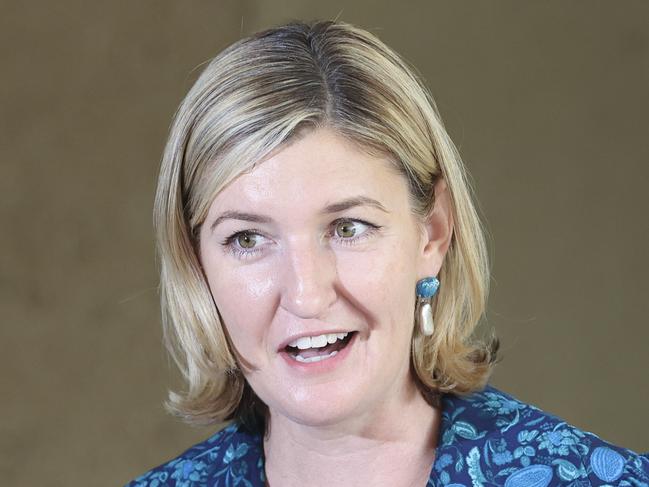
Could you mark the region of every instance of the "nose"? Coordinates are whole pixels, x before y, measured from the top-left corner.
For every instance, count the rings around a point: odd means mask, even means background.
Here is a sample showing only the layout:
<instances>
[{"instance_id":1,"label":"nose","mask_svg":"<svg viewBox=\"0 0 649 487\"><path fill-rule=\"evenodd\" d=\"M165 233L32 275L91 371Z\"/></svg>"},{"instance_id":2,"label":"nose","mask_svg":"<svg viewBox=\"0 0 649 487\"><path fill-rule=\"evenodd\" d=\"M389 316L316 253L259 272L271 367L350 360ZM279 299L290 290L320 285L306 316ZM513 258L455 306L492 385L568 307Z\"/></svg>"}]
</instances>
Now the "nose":
<instances>
[{"instance_id":1,"label":"nose","mask_svg":"<svg viewBox=\"0 0 649 487\"><path fill-rule=\"evenodd\" d=\"M280 306L294 315L304 319L323 317L325 312L336 300L335 282L337 275L335 256L331 250L324 244L313 240L302 239L298 241L293 241L286 250L284 257L285 261L284 270L282 278L283 282Z\"/></svg>"}]
</instances>

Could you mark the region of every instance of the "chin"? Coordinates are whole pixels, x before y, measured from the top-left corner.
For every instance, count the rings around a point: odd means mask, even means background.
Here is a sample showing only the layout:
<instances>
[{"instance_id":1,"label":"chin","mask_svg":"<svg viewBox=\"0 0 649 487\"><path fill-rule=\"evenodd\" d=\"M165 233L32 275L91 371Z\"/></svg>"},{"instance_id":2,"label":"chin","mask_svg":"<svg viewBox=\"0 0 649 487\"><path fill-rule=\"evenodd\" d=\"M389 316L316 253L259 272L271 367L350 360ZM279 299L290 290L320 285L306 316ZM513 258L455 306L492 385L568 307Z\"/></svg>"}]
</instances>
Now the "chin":
<instances>
[{"instance_id":1,"label":"chin","mask_svg":"<svg viewBox=\"0 0 649 487\"><path fill-rule=\"evenodd\" d=\"M303 389L288 391L281 401L277 401L273 404L269 404L269 409L271 413L271 418L275 415L280 415L291 421L305 426L318 427L324 427L337 424L353 418L359 414L360 398L324 390L318 391L319 387L315 386L307 390Z\"/></svg>"}]
</instances>

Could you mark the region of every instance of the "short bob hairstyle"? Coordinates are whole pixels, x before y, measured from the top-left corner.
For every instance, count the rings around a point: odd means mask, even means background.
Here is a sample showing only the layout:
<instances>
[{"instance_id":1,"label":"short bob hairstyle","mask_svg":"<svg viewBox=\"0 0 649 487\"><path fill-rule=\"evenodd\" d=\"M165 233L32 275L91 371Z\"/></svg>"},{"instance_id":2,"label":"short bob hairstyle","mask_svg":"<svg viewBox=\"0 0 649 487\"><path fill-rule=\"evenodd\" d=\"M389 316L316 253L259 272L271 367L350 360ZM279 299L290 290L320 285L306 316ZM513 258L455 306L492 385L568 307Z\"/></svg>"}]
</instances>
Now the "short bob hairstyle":
<instances>
[{"instance_id":1,"label":"short bob hairstyle","mask_svg":"<svg viewBox=\"0 0 649 487\"><path fill-rule=\"evenodd\" d=\"M489 267L483 229L472 201L471 190L460 156L445 130L433 98L414 69L373 34L342 21L294 22L247 36L229 46L210 61L177 109L164 152L155 200L154 221L161 277L160 288L165 341L188 386L182 393L170 392L166 408L192 424L211 424L236 419L246 422L266 419L267 408L251 389L241 371L246 362L235 350L216 307L200 263L198 235L212 201L225 186L275 150L312 130L325 126L349 140L366 153L390 159L396 170L408 180L413 214L425 218L434 207L434 183L444 177L449 190L455 230L439 275L442 286L433 303L435 333L428 337L413 329L410 366L420 391L431 404L438 405L441 393L467 394L483 388L498 360L498 340L493 333L487 341L475 339L474 330L484 313L489 281Z\"/></svg>"}]
</instances>

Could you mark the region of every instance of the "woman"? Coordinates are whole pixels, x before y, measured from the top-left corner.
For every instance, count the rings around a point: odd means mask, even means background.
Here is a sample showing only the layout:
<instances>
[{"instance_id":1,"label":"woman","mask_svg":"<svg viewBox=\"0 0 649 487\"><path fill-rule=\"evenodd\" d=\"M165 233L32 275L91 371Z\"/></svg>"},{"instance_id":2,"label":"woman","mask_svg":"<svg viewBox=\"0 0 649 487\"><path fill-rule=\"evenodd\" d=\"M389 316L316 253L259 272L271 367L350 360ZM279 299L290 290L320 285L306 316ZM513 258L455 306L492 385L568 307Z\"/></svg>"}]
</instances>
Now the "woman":
<instances>
[{"instance_id":1,"label":"woman","mask_svg":"<svg viewBox=\"0 0 649 487\"><path fill-rule=\"evenodd\" d=\"M486 384L497 359L498 341L493 337L484 344L471 336L484 311L488 281L488 266L482 232L461 161L422 82L397 54L367 32L342 22L293 23L259 33L227 47L205 69L178 109L163 159L155 205L155 219L161 268L161 290L167 342L187 382L187 391L170 394L168 409L191 423L231 423L217 434L128 485L416 486L435 485L649 485L649 458L611 445Z\"/></svg>"}]
</instances>

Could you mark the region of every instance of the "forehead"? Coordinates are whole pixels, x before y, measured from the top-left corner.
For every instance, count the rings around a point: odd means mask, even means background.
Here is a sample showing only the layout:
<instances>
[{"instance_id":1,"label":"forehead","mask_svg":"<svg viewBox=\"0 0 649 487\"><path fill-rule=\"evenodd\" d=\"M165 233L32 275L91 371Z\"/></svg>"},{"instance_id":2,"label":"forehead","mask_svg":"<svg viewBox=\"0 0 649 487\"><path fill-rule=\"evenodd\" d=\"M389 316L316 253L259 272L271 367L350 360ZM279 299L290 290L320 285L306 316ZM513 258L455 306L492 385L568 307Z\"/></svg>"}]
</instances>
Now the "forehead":
<instances>
[{"instance_id":1,"label":"forehead","mask_svg":"<svg viewBox=\"0 0 649 487\"><path fill-rule=\"evenodd\" d=\"M236 208L258 209L263 208L269 211L290 209L294 212L302 210L317 209L341 199L358 196L365 196L380 200L383 205L396 207L408 202L408 192L406 178L399 174L391 161L386 157L378 157L367 154L350 141L328 129L318 129L277 150L254 167L251 171L241 175L234 180L216 196L210 207L210 213Z\"/></svg>"}]
</instances>

